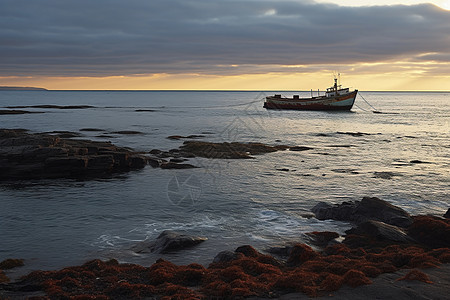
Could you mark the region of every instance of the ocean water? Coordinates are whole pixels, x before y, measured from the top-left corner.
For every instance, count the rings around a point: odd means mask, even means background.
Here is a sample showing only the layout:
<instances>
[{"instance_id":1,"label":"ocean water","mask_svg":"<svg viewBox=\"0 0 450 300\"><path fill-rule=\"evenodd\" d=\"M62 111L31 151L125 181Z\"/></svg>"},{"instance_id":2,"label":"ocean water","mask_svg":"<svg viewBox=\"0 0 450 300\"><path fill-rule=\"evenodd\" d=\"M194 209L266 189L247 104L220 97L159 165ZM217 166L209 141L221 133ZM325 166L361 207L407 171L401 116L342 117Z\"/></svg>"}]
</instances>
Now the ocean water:
<instances>
[{"instance_id":1,"label":"ocean water","mask_svg":"<svg viewBox=\"0 0 450 300\"><path fill-rule=\"evenodd\" d=\"M302 240L302 233L318 230L330 230L342 233L351 226L345 223L333 221L319 221L311 217L310 209L320 201L338 203L348 200L359 200L366 195L379 197L403 208L412 214L443 214L450 205L450 93L376 92L363 92L363 97L383 114L372 114L369 106L359 96L351 112L268 111L262 108L263 97L273 92L238 92L154 91L150 92L120 91L2 91L0 95L0 106L51 104L62 105L91 105L95 108L66 110L29 108L44 114L0 115L0 128L25 128L35 132L61 130L78 132L83 128L100 128L103 132L82 132L84 138L109 141L141 151L155 149L168 150L180 146L183 141L166 139L171 135L205 135L201 140L220 142L261 142L273 145L279 144L307 146L314 149L300 152L282 151L257 156L247 160L217 160L194 158L189 162L202 168L183 170L163 170L150 167L105 179L82 181L62 179L5 183L0 184L0 261L7 258L24 258L26 266L17 272L22 274L35 269L54 269L82 263L93 258L115 258L120 261L150 265L160 257L182 264L197 262L207 265L221 250L233 250L242 244L250 244L261 250L271 246ZM140 242L154 239L166 228L208 237L207 241L196 247L176 253L162 255L134 253L131 248ZM124 130L141 131L141 135L124 135L111 133ZM358 137L349 133L367 133Z\"/></svg>"}]
</instances>

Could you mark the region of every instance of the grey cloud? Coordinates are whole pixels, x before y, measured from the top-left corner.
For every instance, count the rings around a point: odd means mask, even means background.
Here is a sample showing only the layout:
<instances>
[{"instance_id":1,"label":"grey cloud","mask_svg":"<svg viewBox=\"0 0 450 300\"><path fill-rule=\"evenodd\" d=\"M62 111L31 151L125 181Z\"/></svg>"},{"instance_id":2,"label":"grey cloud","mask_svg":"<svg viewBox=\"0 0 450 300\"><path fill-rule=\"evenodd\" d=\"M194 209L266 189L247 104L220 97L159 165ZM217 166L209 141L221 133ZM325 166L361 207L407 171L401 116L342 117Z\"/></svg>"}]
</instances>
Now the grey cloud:
<instances>
[{"instance_id":1,"label":"grey cloud","mask_svg":"<svg viewBox=\"0 0 450 300\"><path fill-rule=\"evenodd\" d=\"M0 75L26 75L91 76L191 72L209 74L225 74L241 72L249 65L285 65L348 64L358 62L372 62L432 52L436 53L431 59L448 58L450 50L450 13L432 5L359 7L343 7L327 4L317 4L312 1L290 1L176 0L95 0L62 1L58 0L1 0L0 5ZM228 68L223 65L245 65L241 68ZM248 67L249 71L258 72L258 67Z\"/></svg>"}]
</instances>

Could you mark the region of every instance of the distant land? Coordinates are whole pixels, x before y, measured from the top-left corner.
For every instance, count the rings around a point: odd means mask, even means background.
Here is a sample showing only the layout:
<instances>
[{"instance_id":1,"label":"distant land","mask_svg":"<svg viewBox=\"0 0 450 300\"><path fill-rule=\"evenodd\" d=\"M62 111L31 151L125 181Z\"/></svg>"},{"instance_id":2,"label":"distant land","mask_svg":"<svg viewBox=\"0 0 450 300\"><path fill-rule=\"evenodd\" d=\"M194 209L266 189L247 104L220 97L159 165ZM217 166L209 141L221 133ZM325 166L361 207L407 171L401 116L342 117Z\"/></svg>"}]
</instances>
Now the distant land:
<instances>
[{"instance_id":1,"label":"distant land","mask_svg":"<svg viewBox=\"0 0 450 300\"><path fill-rule=\"evenodd\" d=\"M44 88L32 87L16 87L4 86L0 86L0 91L44 91L48 90Z\"/></svg>"}]
</instances>

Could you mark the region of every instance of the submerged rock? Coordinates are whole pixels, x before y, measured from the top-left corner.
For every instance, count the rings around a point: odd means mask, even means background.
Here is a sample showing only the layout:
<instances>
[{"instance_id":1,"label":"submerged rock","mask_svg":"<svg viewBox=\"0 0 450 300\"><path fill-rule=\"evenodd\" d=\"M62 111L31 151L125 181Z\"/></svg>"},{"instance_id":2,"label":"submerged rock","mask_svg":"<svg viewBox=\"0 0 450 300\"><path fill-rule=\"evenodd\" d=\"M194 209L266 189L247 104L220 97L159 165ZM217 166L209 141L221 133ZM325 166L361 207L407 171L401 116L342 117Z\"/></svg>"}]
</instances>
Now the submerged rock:
<instances>
[{"instance_id":1,"label":"submerged rock","mask_svg":"<svg viewBox=\"0 0 450 300\"><path fill-rule=\"evenodd\" d=\"M145 241L131 248L135 253L160 253L160 254L177 251L197 245L207 240L207 237L194 236L181 233L169 230L165 230L158 236L156 240L151 242Z\"/></svg>"},{"instance_id":2,"label":"submerged rock","mask_svg":"<svg viewBox=\"0 0 450 300\"><path fill-rule=\"evenodd\" d=\"M364 197L361 201L349 202L344 202L340 204L333 205L323 202L321 202L312 208L312 212L315 214L317 219L321 220L332 219L342 221L354 222L358 224L366 221L373 220L383 222L392 225L402 227L406 227L412 224L412 220L409 214L404 210L376 197Z\"/></svg>"},{"instance_id":3,"label":"submerged rock","mask_svg":"<svg viewBox=\"0 0 450 300\"><path fill-rule=\"evenodd\" d=\"M41 133L31 134L19 129L0 129L0 180L40 179L47 178L86 178L102 176L116 172L120 172L143 168L147 163L145 157L126 148L118 147L108 142L101 142L86 140L76 140L64 138L57 135Z\"/></svg>"},{"instance_id":4,"label":"submerged rock","mask_svg":"<svg viewBox=\"0 0 450 300\"><path fill-rule=\"evenodd\" d=\"M43 112L39 112L20 110L0 110L0 115L9 115L26 114L30 114L41 113L45 113Z\"/></svg>"},{"instance_id":5,"label":"submerged rock","mask_svg":"<svg viewBox=\"0 0 450 300\"><path fill-rule=\"evenodd\" d=\"M245 159L252 158L252 155L256 155L284 150L288 149L290 147L284 145L272 146L260 143L243 143L235 142L227 143L229 142L218 143L199 141L185 141L179 150L184 153L189 153L197 157L231 159Z\"/></svg>"}]
</instances>

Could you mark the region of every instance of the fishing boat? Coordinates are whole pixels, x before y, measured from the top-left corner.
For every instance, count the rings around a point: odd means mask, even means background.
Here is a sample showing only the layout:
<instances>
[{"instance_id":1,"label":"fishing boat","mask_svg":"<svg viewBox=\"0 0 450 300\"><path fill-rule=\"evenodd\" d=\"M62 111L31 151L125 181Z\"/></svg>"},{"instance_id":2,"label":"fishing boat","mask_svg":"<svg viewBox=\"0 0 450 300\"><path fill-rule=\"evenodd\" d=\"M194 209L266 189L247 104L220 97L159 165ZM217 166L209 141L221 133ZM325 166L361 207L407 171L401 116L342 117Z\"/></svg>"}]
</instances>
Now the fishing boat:
<instances>
[{"instance_id":1,"label":"fishing boat","mask_svg":"<svg viewBox=\"0 0 450 300\"><path fill-rule=\"evenodd\" d=\"M310 98L300 98L299 95L295 95L291 98L283 97L279 94L275 94L274 96L267 96L264 104L264 108L269 109L279 109L302 110L350 110L354 104L358 91L359 90L350 91L350 88L343 88L338 82L337 77L334 80L334 85L326 90L325 95L319 95L315 97L311 96Z\"/></svg>"}]
</instances>

